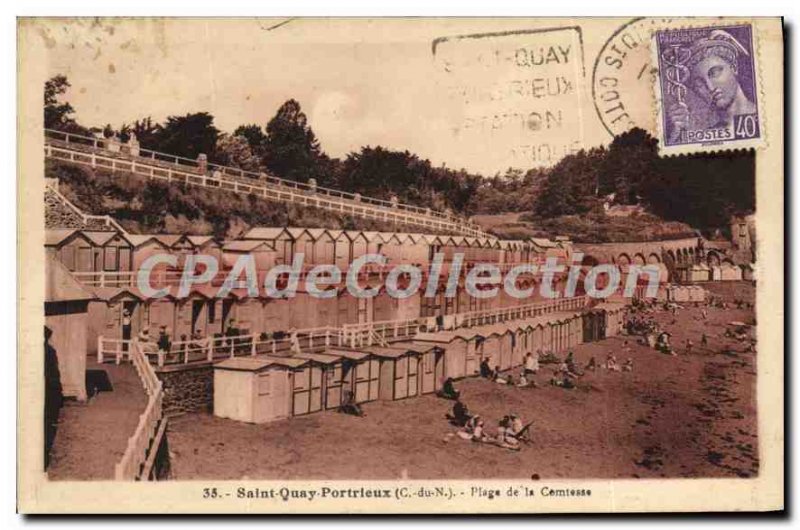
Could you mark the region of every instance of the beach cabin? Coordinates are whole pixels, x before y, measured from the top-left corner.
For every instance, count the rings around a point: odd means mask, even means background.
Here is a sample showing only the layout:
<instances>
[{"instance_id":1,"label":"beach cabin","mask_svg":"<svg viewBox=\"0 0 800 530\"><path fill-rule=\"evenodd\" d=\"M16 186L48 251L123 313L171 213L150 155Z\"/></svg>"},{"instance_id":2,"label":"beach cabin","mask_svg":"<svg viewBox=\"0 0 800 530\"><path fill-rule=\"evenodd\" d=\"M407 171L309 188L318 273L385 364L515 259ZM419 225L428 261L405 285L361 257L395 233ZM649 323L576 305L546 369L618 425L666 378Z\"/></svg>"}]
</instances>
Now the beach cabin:
<instances>
[{"instance_id":1,"label":"beach cabin","mask_svg":"<svg viewBox=\"0 0 800 530\"><path fill-rule=\"evenodd\" d=\"M429 254L427 241L425 239L422 234L415 233L413 234L406 234L406 238L403 244L403 257L404 263L413 264L419 266L427 266L429 262Z\"/></svg>"},{"instance_id":2,"label":"beach cabin","mask_svg":"<svg viewBox=\"0 0 800 530\"><path fill-rule=\"evenodd\" d=\"M386 258L387 265L394 266L406 263L405 249L400 236L394 233L379 233L376 238L379 243L377 248L378 252Z\"/></svg>"},{"instance_id":3,"label":"beach cabin","mask_svg":"<svg viewBox=\"0 0 800 530\"><path fill-rule=\"evenodd\" d=\"M343 360L342 356L320 353L301 353L295 355L295 358L309 360L307 369L309 370L311 390L310 403L315 406L319 405L319 410L335 409L340 406L344 396L342 392L343 384L342 374Z\"/></svg>"},{"instance_id":4,"label":"beach cabin","mask_svg":"<svg viewBox=\"0 0 800 530\"><path fill-rule=\"evenodd\" d=\"M275 250L276 254L275 260L277 264L291 264L293 259L294 247L294 240L288 229L279 227L258 227L250 229L239 239L246 240L259 240L267 243Z\"/></svg>"},{"instance_id":5,"label":"beach cabin","mask_svg":"<svg viewBox=\"0 0 800 530\"><path fill-rule=\"evenodd\" d=\"M170 254L170 247L164 243L153 235L141 235L129 234L127 237L131 242L133 246L132 269L135 272L139 271L145 261L154 255L161 254ZM158 267L164 268L165 264Z\"/></svg>"},{"instance_id":6,"label":"beach cabin","mask_svg":"<svg viewBox=\"0 0 800 530\"><path fill-rule=\"evenodd\" d=\"M220 261L222 260L222 246L215 240L213 236L208 235L204 236L190 235L187 238L193 246L194 253L208 255Z\"/></svg>"},{"instance_id":7,"label":"beach cabin","mask_svg":"<svg viewBox=\"0 0 800 530\"><path fill-rule=\"evenodd\" d=\"M44 331L45 349L44 367L47 386L55 388L60 387L61 395L83 401L87 399L86 383L88 305L95 295L73 278L69 271L62 263L50 258L46 263L45 308L45 327Z\"/></svg>"},{"instance_id":8,"label":"beach cabin","mask_svg":"<svg viewBox=\"0 0 800 530\"><path fill-rule=\"evenodd\" d=\"M350 261L351 263L360 257L368 253L369 244L369 240L365 233L360 231L346 231L347 236L351 242L351 248Z\"/></svg>"},{"instance_id":9,"label":"beach cabin","mask_svg":"<svg viewBox=\"0 0 800 530\"><path fill-rule=\"evenodd\" d=\"M443 350L434 344L424 343L405 342L395 343L390 347L372 346L366 348L373 356L377 357L380 363L380 398L384 400L398 400L434 392L440 387L443 380L444 371Z\"/></svg>"},{"instance_id":10,"label":"beach cabin","mask_svg":"<svg viewBox=\"0 0 800 530\"><path fill-rule=\"evenodd\" d=\"M328 232L334 241L334 258L333 262L345 276L351 262L351 245L352 243L346 231L340 230L329 230Z\"/></svg>"},{"instance_id":11,"label":"beach cabin","mask_svg":"<svg viewBox=\"0 0 800 530\"><path fill-rule=\"evenodd\" d=\"M414 338L415 342L434 344L444 350L444 378L450 378L457 379L474 375L479 372L480 357L477 348L479 337L476 331L469 329L455 331L432 333L425 332L417 334Z\"/></svg>"},{"instance_id":12,"label":"beach cabin","mask_svg":"<svg viewBox=\"0 0 800 530\"><path fill-rule=\"evenodd\" d=\"M357 403L372 401L379 399L380 383L380 361L365 351L346 348L328 348L324 350L324 354L342 358L342 397L346 391L352 392Z\"/></svg>"},{"instance_id":13,"label":"beach cabin","mask_svg":"<svg viewBox=\"0 0 800 530\"><path fill-rule=\"evenodd\" d=\"M331 264L335 264L336 252L336 238L326 229L313 228L307 230L313 242L313 252L311 256L306 255L305 259L305 263L310 265Z\"/></svg>"},{"instance_id":14,"label":"beach cabin","mask_svg":"<svg viewBox=\"0 0 800 530\"><path fill-rule=\"evenodd\" d=\"M256 266L256 270L260 272L267 271L274 267L277 261L277 253L268 241L252 240L236 240L225 243L222 248L222 261L220 264L220 271L226 271L233 267L237 260L244 256L252 256ZM263 274L259 274L259 279L263 278ZM244 273L239 277L244 280ZM259 282L259 290L263 282Z\"/></svg>"},{"instance_id":15,"label":"beach cabin","mask_svg":"<svg viewBox=\"0 0 800 530\"><path fill-rule=\"evenodd\" d=\"M478 348L481 360L488 359L489 365L493 368L499 366L501 370L508 370L512 365L512 359L514 344L513 334L506 324L499 323L479 327L474 330L484 339L479 342Z\"/></svg>"},{"instance_id":16,"label":"beach cabin","mask_svg":"<svg viewBox=\"0 0 800 530\"><path fill-rule=\"evenodd\" d=\"M290 417L292 413L293 387L293 369L284 363L273 361L268 357L240 357L228 359L214 365L214 416L252 423L264 423Z\"/></svg>"},{"instance_id":17,"label":"beach cabin","mask_svg":"<svg viewBox=\"0 0 800 530\"><path fill-rule=\"evenodd\" d=\"M65 229L46 230L45 241L46 253L62 263L68 270L79 274L76 278L82 281L90 281L97 286L102 280L100 273L105 271L114 272L119 270L120 247L124 249L122 257L125 270L130 270L130 255L131 243L114 232L95 232ZM105 247L106 243L111 243L106 257ZM99 273L94 275L86 273Z\"/></svg>"}]
</instances>

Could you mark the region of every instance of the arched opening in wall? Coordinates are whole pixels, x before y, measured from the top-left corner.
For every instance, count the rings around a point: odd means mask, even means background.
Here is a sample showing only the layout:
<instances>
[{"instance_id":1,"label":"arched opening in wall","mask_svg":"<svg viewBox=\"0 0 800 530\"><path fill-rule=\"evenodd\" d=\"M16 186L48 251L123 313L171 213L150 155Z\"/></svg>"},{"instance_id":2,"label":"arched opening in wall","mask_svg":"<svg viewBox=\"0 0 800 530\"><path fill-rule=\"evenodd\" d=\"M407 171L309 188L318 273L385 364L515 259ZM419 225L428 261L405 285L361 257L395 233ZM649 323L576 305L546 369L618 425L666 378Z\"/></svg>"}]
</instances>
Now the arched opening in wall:
<instances>
[{"instance_id":1,"label":"arched opening in wall","mask_svg":"<svg viewBox=\"0 0 800 530\"><path fill-rule=\"evenodd\" d=\"M685 248L681 250L681 251L683 259L683 263L685 264L689 264L689 259L688 250Z\"/></svg>"},{"instance_id":2,"label":"arched opening in wall","mask_svg":"<svg viewBox=\"0 0 800 530\"><path fill-rule=\"evenodd\" d=\"M671 250L662 252L662 256L663 262L668 272L668 281L674 281L678 276L676 269L676 264L675 253Z\"/></svg>"},{"instance_id":3,"label":"arched opening in wall","mask_svg":"<svg viewBox=\"0 0 800 530\"><path fill-rule=\"evenodd\" d=\"M634 255L633 262L634 263L638 265L645 265L646 261L645 257L642 253L638 253Z\"/></svg>"},{"instance_id":4,"label":"arched opening in wall","mask_svg":"<svg viewBox=\"0 0 800 530\"><path fill-rule=\"evenodd\" d=\"M712 267L719 266L721 262L720 257L718 253L714 251L709 251L707 254L707 262L708 266Z\"/></svg>"},{"instance_id":5,"label":"arched opening in wall","mask_svg":"<svg viewBox=\"0 0 800 530\"><path fill-rule=\"evenodd\" d=\"M689 262L690 264L694 264L695 262L695 253L694 248L689 248L688 252L689 254Z\"/></svg>"}]
</instances>

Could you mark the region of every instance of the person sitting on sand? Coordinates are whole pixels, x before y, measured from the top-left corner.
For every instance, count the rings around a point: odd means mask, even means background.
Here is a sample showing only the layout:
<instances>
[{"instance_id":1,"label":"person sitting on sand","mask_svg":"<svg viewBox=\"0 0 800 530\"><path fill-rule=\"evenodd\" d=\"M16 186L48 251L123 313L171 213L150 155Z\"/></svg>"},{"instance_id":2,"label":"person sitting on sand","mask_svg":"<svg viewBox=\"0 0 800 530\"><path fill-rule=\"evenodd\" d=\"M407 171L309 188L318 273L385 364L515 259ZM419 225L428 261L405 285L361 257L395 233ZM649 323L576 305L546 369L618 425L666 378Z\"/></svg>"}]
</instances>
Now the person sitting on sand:
<instances>
[{"instance_id":1,"label":"person sitting on sand","mask_svg":"<svg viewBox=\"0 0 800 530\"><path fill-rule=\"evenodd\" d=\"M448 377L444 382L442 388L438 393L439 397L447 399L458 399L460 393L455 387L453 377Z\"/></svg>"},{"instance_id":2,"label":"person sitting on sand","mask_svg":"<svg viewBox=\"0 0 800 530\"><path fill-rule=\"evenodd\" d=\"M360 405L356 402L354 393L351 391L345 391L344 398L338 410L338 412L346 414L353 415L358 417L362 417L366 416L362 409Z\"/></svg>"},{"instance_id":3,"label":"person sitting on sand","mask_svg":"<svg viewBox=\"0 0 800 530\"><path fill-rule=\"evenodd\" d=\"M484 358L481 362L479 368L480 376L484 378L491 379L495 376L489 365L488 359Z\"/></svg>"},{"instance_id":4,"label":"person sitting on sand","mask_svg":"<svg viewBox=\"0 0 800 530\"><path fill-rule=\"evenodd\" d=\"M616 357L613 352L609 352L605 364L605 368L611 371L619 371L620 369Z\"/></svg>"},{"instance_id":5,"label":"person sitting on sand","mask_svg":"<svg viewBox=\"0 0 800 530\"><path fill-rule=\"evenodd\" d=\"M594 356L593 355L590 359L590 360L585 369L587 371L596 371L598 367L598 365Z\"/></svg>"},{"instance_id":6,"label":"person sitting on sand","mask_svg":"<svg viewBox=\"0 0 800 530\"><path fill-rule=\"evenodd\" d=\"M501 372L500 367L498 364L493 372L494 376L493 377L493 381L499 384L508 384L508 380L502 377L501 376Z\"/></svg>"},{"instance_id":7,"label":"person sitting on sand","mask_svg":"<svg viewBox=\"0 0 800 530\"><path fill-rule=\"evenodd\" d=\"M520 374L519 378L516 384L519 387L524 387L528 386L529 383L526 376L526 372L524 369Z\"/></svg>"},{"instance_id":8,"label":"person sitting on sand","mask_svg":"<svg viewBox=\"0 0 800 530\"><path fill-rule=\"evenodd\" d=\"M458 426L463 426L467 424L471 417L467 406L458 397L452 409L452 415L449 415L448 418L453 423Z\"/></svg>"},{"instance_id":9,"label":"person sitting on sand","mask_svg":"<svg viewBox=\"0 0 800 530\"><path fill-rule=\"evenodd\" d=\"M524 361L524 373L536 374L539 368L539 353L535 356L530 352L526 354Z\"/></svg>"},{"instance_id":10,"label":"person sitting on sand","mask_svg":"<svg viewBox=\"0 0 800 530\"><path fill-rule=\"evenodd\" d=\"M574 354L571 350L567 356L564 362L566 365L569 372L577 377L583 375L577 366L574 358Z\"/></svg>"},{"instance_id":11,"label":"person sitting on sand","mask_svg":"<svg viewBox=\"0 0 800 530\"><path fill-rule=\"evenodd\" d=\"M523 430L524 424L522 420L518 414L512 413L509 416L509 425L513 434L517 435Z\"/></svg>"},{"instance_id":12,"label":"person sitting on sand","mask_svg":"<svg viewBox=\"0 0 800 530\"><path fill-rule=\"evenodd\" d=\"M480 418L476 423L472 431L471 441L476 442L483 442L483 443L492 441L491 439L485 431L484 421Z\"/></svg>"},{"instance_id":13,"label":"person sitting on sand","mask_svg":"<svg viewBox=\"0 0 800 530\"><path fill-rule=\"evenodd\" d=\"M519 442L515 436L511 424L511 420L509 416L505 416L499 423L498 428L498 433L495 439L495 443L500 447L512 450L520 450Z\"/></svg>"},{"instance_id":14,"label":"person sitting on sand","mask_svg":"<svg viewBox=\"0 0 800 530\"><path fill-rule=\"evenodd\" d=\"M632 372L633 368L633 360L632 358L628 358L624 364L622 368L622 371L628 372Z\"/></svg>"}]
</instances>

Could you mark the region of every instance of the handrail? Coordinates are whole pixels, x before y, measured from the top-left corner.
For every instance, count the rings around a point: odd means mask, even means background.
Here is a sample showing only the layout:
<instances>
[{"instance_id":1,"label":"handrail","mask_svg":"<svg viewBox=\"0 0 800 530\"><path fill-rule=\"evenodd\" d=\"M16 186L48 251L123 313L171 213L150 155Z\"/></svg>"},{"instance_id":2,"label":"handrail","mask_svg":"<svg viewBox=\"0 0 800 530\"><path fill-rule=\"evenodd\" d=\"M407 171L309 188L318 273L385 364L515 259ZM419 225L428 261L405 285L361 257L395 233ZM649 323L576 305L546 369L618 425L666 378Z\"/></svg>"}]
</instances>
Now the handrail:
<instances>
[{"instance_id":1,"label":"handrail","mask_svg":"<svg viewBox=\"0 0 800 530\"><path fill-rule=\"evenodd\" d=\"M96 166L98 156L129 161L141 165L151 164L158 167L157 162L194 171L190 175L196 178L200 176L203 183L193 182L187 179L186 184L205 186L207 181L236 186L237 182L251 188L263 188L257 183L267 183L275 187L301 192L305 195L328 197L352 203L352 207L367 205L380 210L384 216L373 214L371 218L384 218L388 215L406 212L406 218L403 222L428 226L439 224L446 225L445 229L475 237L491 237L477 226L458 216L426 208L361 195L319 186L282 179L262 173L258 173L230 167L207 163L201 164L195 160L144 149L137 149L132 152L129 146L117 142L46 129L45 134L46 155L52 157L54 149L58 152L59 143L68 150L81 151L73 146L79 145L91 151L91 166ZM426 223L410 220L408 214L415 214L410 218L427 217L433 222ZM70 157L69 160L76 163L86 163ZM108 149L108 145L116 145L115 150ZM247 182L235 180L243 177ZM214 185L210 187L226 187L221 185ZM182 174L184 170L174 170ZM127 153L121 150L126 147Z\"/></svg>"},{"instance_id":2,"label":"handrail","mask_svg":"<svg viewBox=\"0 0 800 530\"><path fill-rule=\"evenodd\" d=\"M98 362L102 363L106 355L114 355L118 364L123 357L126 349L130 353L136 350L147 359L160 367L198 362L211 362L215 360L240 356L253 356L261 354L290 354L333 346L342 347L354 347L379 343L383 341L413 338L422 327L429 328L435 316L396 320L374 321L331 327L306 328L287 332L278 337L257 333L247 333L229 336L207 337L172 342L169 352L160 351L155 342L145 343L98 337ZM576 296L521 305L452 314L445 317L453 320L448 327L470 327L532 317L560 311L579 310L586 306L586 296Z\"/></svg>"},{"instance_id":3,"label":"handrail","mask_svg":"<svg viewBox=\"0 0 800 530\"><path fill-rule=\"evenodd\" d=\"M158 449L152 444L163 415L163 384L159 381L155 372L140 350L138 342L133 340L129 353L131 359L143 384L145 390L148 395L148 401L145 410L140 416L136 429L128 441L126 449L121 459L115 466L114 479L119 481L124 480L141 480L142 476L142 469L150 453Z\"/></svg>"},{"instance_id":4,"label":"handrail","mask_svg":"<svg viewBox=\"0 0 800 530\"><path fill-rule=\"evenodd\" d=\"M452 321L450 327L470 327L537 316L563 310L579 310L585 306L587 299L583 296L577 296L523 305L452 314L445 317L450 317ZM345 343L352 347L373 344L376 336L385 339L393 339L412 338L423 326L428 328L431 321L437 317L420 317L412 319L377 321L343 325L341 329Z\"/></svg>"},{"instance_id":5,"label":"handrail","mask_svg":"<svg viewBox=\"0 0 800 530\"><path fill-rule=\"evenodd\" d=\"M124 234L127 233L125 229L110 216L106 215L95 215L86 213L62 194L53 186L48 182L46 185L46 190L54 194L55 197L63 204L72 210L76 215L80 216L84 225L88 225L90 220L96 220Z\"/></svg>"}]
</instances>

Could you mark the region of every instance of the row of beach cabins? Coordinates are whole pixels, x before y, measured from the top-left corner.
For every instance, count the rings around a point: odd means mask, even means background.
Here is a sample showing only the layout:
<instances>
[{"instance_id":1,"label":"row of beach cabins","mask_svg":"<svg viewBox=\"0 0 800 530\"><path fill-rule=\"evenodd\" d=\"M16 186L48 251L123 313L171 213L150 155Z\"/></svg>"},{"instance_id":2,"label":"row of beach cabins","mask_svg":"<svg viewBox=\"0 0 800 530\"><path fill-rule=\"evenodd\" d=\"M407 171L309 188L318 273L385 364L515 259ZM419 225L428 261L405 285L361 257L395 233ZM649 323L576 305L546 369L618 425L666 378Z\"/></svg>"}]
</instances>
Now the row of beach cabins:
<instances>
[{"instance_id":1,"label":"row of beach cabins","mask_svg":"<svg viewBox=\"0 0 800 530\"><path fill-rule=\"evenodd\" d=\"M376 400L399 400L438 392L447 378L457 379L478 375L480 364L485 358L491 367L505 371L521 367L527 354L539 354L543 352L562 352L581 343L619 334L623 327L624 304L607 303L590 309L557 312L528 319L515 320L445 331L419 332L409 340L358 347L325 347L312 351L294 352L285 356L257 354L252 356L232 357L214 365L214 383L213 410L215 415L244 422L261 423L338 408L350 392L357 404Z\"/></svg>"},{"instance_id":2,"label":"row of beach cabins","mask_svg":"<svg viewBox=\"0 0 800 530\"><path fill-rule=\"evenodd\" d=\"M214 257L224 266L230 267L243 253L252 255L259 270L266 270L276 265L291 264L295 254L304 254L304 268L331 263L344 271L356 259L366 254L380 254L386 258L388 266L407 264L425 266L431 263L436 253L443 254L445 262L451 261L456 253L461 253L465 264L492 263L499 266L541 262L548 257L569 258L573 249L569 241L551 241L546 239L512 240L388 232L338 230L288 227L284 228L253 228L236 240L220 242L209 236L181 235L145 235L129 234L118 231L92 231L69 229L47 230L45 243L48 253L56 257L79 279L93 285L104 286L132 285L133 272L138 270L147 259L156 254L167 253L177 254L179 269L182 265L180 258L190 254L206 254Z\"/></svg>"}]
</instances>

